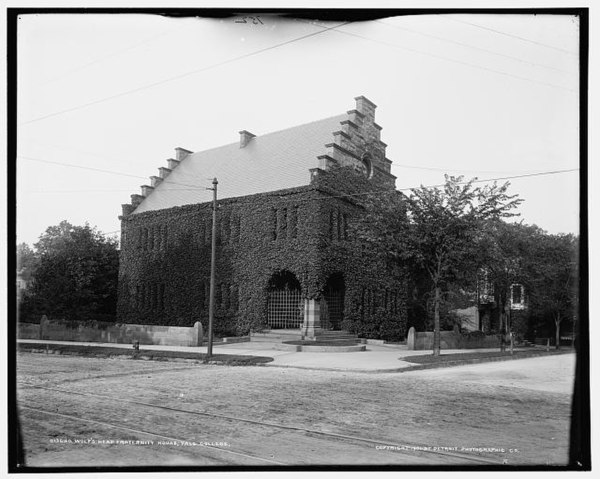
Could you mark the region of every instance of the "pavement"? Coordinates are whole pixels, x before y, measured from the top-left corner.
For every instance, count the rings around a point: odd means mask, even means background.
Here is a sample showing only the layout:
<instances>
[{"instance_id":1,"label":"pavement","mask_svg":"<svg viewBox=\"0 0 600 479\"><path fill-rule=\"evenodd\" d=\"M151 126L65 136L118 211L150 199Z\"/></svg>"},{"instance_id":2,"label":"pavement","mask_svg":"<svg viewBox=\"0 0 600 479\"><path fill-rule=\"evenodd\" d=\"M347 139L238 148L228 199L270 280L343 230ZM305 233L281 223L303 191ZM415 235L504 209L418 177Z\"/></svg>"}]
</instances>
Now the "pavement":
<instances>
[{"instance_id":1,"label":"pavement","mask_svg":"<svg viewBox=\"0 0 600 479\"><path fill-rule=\"evenodd\" d=\"M213 343L213 354L225 354L273 357L274 361L261 365L268 367L289 367L293 368L356 372L399 372L412 369L421 369L423 366L403 360L406 356L425 355L432 354L431 350L408 350L406 345L395 345L367 344L366 351L354 352L294 352L277 350L274 343L263 341L238 343ZM132 344L37 340L17 340L21 343L64 344L103 347L112 347L132 350ZM140 345L140 350L181 351L203 353L207 352L207 346L196 347L157 345ZM476 352L496 352L498 348L491 349L453 349L443 350L441 354L464 354ZM533 348L515 348L515 350L530 350Z\"/></svg>"}]
</instances>

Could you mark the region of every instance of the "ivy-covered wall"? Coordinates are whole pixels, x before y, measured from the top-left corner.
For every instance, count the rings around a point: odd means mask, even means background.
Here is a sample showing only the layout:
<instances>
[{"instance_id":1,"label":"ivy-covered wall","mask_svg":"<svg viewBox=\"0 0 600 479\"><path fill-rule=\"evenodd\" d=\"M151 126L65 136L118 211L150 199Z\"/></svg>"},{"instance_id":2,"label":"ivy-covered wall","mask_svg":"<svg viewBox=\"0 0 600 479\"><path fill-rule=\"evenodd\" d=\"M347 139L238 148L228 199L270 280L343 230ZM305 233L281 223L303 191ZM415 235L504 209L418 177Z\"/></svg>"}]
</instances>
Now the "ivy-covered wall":
<instances>
[{"instance_id":1,"label":"ivy-covered wall","mask_svg":"<svg viewBox=\"0 0 600 479\"><path fill-rule=\"evenodd\" d=\"M244 334L267 327L267 285L274 273L285 270L294 274L301 284L303 298L321 299L329 275L342 273L345 285L343 328L371 338L400 339L406 334L406 280L401 270L384 263L354 236L355 226L366 213L357 198L343 193L373 187L373 183L359 177L355 171L346 171L341 176L333 172L318 170L309 186L237 198L219 200L215 303L215 335ZM189 326L200 320L206 329L208 321L212 203L203 203L123 216L119 284L118 317L119 322ZM356 178L356 185L348 185L347 177Z\"/></svg>"}]
</instances>

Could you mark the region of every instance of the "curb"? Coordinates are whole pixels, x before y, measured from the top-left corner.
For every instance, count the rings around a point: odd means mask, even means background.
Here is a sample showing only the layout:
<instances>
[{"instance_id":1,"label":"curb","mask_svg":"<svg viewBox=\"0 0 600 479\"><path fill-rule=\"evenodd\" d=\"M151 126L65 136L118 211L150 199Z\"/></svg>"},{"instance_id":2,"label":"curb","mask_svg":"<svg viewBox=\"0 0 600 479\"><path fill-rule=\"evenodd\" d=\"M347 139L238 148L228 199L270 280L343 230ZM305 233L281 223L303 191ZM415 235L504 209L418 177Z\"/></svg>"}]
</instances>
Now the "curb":
<instances>
[{"instance_id":1,"label":"curb","mask_svg":"<svg viewBox=\"0 0 600 479\"><path fill-rule=\"evenodd\" d=\"M221 360L217 359L210 359L210 360L179 357L153 356L150 354L143 354L143 351L137 354L132 351L128 354L124 354L120 352L103 352L68 350L55 349L51 347L45 348L38 348L24 349L16 352L65 356L86 357L91 358L129 360L135 360L165 362L174 362L203 365L245 366L259 366L267 363L247 363L242 360L228 359ZM123 348L124 352L130 350ZM275 358L269 358L272 362ZM37 344L35 343L23 343L26 344Z\"/></svg>"},{"instance_id":2,"label":"curb","mask_svg":"<svg viewBox=\"0 0 600 479\"><path fill-rule=\"evenodd\" d=\"M409 366L396 368L367 370L361 369L343 369L319 367L303 366L281 365L269 363L260 364L259 366L264 367L299 369L318 371L323 371L370 374L402 373L407 372L430 369L434 369L491 362L517 360L574 353L574 351L564 351L556 352L549 354L546 352L534 352L525 356L516 357L512 356L481 358L468 359L426 364L414 364ZM404 361L401 357L397 359Z\"/></svg>"}]
</instances>

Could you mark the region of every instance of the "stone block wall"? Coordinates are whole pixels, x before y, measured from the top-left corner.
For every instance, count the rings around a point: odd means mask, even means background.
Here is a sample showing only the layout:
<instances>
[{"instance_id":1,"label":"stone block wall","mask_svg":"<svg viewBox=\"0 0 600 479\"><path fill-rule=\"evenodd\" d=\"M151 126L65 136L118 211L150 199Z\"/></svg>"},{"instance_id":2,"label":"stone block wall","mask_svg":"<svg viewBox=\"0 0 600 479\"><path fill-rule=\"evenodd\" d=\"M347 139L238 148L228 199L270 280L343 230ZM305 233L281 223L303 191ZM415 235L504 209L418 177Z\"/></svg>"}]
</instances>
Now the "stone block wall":
<instances>
[{"instance_id":1,"label":"stone block wall","mask_svg":"<svg viewBox=\"0 0 600 479\"><path fill-rule=\"evenodd\" d=\"M440 345L441 349L467 349L490 348L500 347L500 339L495 335L478 338L468 338L454 331L441 331ZM416 332L412 326L409 330L407 338L407 348L410 350L422 350L433 349L433 337L434 333L430 331L426 332Z\"/></svg>"},{"instance_id":2,"label":"stone block wall","mask_svg":"<svg viewBox=\"0 0 600 479\"><path fill-rule=\"evenodd\" d=\"M130 344L137 340L141 344L147 344L181 346L198 346L202 345L203 330L201 325L198 321L193 327L185 327L150 325L134 324L119 324L92 322L88 323L77 323L55 320L42 320L40 324L18 323L18 339L41 339L63 341L96 342Z\"/></svg>"}]
</instances>

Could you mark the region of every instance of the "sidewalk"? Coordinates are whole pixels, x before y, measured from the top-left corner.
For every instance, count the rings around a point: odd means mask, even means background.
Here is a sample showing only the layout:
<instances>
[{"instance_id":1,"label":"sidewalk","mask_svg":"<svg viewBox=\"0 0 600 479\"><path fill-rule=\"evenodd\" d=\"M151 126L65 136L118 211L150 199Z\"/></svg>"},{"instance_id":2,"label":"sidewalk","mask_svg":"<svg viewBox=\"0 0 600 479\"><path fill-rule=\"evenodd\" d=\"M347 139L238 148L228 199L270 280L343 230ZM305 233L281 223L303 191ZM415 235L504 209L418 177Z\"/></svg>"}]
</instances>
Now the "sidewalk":
<instances>
[{"instance_id":1,"label":"sidewalk","mask_svg":"<svg viewBox=\"0 0 600 479\"><path fill-rule=\"evenodd\" d=\"M382 345L368 344L366 351L358 352L293 352L274 349L275 343L257 342L232 343L213 343L213 354L224 354L273 357L273 361L265 364L261 367L285 367L337 371L360 372L399 372L410 369L422 369L419 365L405 361L401 359L408 356L423 355L431 355L431 350L409 350L404 346L392 345L388 346ZM31 343L79 345L93 347L111 347L132 350L132 344L76 342L69 341L31 340L18 340L18 343ZM193 353L207 353L207 346L195 347L156 345L140 345L140 350L183 351ZM497 347L492 349L477 349L443 350L441 354L463 354L475 352L484 352L497 351Z\"/></svg>"}]
</instances>

